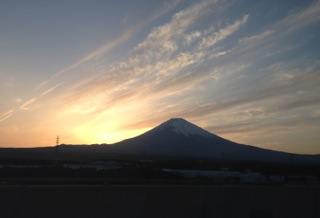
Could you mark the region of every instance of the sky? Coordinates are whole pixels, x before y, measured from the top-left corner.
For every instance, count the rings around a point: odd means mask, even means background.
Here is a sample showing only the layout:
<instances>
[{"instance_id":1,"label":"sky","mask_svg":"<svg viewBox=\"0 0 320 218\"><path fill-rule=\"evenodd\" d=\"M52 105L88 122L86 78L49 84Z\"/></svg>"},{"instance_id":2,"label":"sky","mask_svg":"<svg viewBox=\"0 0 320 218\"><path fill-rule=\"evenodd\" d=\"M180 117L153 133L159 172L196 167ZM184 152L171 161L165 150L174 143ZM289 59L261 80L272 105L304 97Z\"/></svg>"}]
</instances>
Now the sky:
<instances>
[{"instance_id":1,"label":"sky","mask_svg":"<svg viewBox=\"0 0 320 218\"><path fill-rule=\"evenodd\" d=\"M173 117L181 117L217 135L236 142L286 152L320 155L320 0L266 0L262 1L240 0L149 0L58 0L52 1L30 0L0 0L0 147L30 147L55 146L57 134L63 144L78 144L112 143L138 135Z\"/></svg>"}]
</instances>

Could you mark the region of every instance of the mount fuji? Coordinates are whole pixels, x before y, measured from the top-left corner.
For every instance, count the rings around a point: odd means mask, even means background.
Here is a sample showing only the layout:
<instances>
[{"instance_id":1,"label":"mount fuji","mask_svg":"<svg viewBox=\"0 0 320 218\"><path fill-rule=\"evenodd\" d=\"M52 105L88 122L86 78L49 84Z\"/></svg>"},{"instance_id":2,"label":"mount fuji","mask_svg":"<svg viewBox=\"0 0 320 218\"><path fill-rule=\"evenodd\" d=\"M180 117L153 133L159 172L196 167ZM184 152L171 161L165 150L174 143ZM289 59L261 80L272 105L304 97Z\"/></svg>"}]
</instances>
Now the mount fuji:
<instances>
[{"instance_id":1,"label":"mount fuji","mask_svg":"<svg viewBox=\"0 0 320 218\"><path fill-rule=\"evenodd\" d=\"M219 161L223 160L228 161L257 161L272 162L313 164L320 165L320 155L307 155L295 154L265 149L237 143L223 138L209 132L181 118L173 118L146 132L140 135L114 144L76 145L60 145L53 147L23 148L0 148L0 159L13 159L17 160L21 159L40 160L74 160L78 161L91 160L99 160L109 158L127 158L130 156L136 158L144 157L149 159L158 158L182 159L211 160Z\"/></svg>"},{"instance_id":2,"label":"mount fuji","mask_svg":"<svg viewBox=\"0 0 320 218\"><path fill-rule=\"evenodd\" d=\"M300 162L320 162L319 156L315 155L301 155L264 149L252 146L236 143L223 138L209 132L181 118L173 118L156 127L143 134L136 137L119 142L112 145L107 145L114 153L124 153L140 155L145 154L159 156L171 156L176 157L204 159L229 160L267 161L278 162L288 162L294 160Z\"/></svg>"}]
</instances>

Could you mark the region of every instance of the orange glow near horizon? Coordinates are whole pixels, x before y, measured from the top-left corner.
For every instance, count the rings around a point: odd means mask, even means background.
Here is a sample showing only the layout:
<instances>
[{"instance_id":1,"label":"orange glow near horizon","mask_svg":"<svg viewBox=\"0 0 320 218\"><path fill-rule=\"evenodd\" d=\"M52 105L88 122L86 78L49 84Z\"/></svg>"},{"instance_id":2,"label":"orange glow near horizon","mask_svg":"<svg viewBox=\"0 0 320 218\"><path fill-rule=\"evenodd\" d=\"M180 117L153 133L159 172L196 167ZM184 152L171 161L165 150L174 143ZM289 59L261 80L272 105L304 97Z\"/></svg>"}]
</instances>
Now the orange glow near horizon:
<instances>
[{"instance_id":1,"label":"orange glow near horizon","mask_svg":"<svg viewBox=\"0 0 320 218\"><path fill-rule=\"evenodd\" d=\"M86 132L88 131L82 130L86 133L85 134L81 134L81 130L77 135L77 140L85 144L101 144L105 143L107 144L111 144L127 139L140 135L149 130L151 128L147 128L143 129L132 130L120 131L116 131L108 133Z\"/></svg>"},{"instance_id":2,"label":"orange glow near horizon","mask_svg":"<svg viewBox=\"0 0 320 218\"><path fill-rule=\"evenodd\" d=\"M63 131L69 132L70 135L74 136L74 143L87 144L99 144L106 143L111 144L129 138L136 136L145 132L152 127L142 127L128 129L124 127L133 122L135 122L135 117L139 117L139 113L144 105L144 101L136 102L130 102L130 101L104 109L102 105L104 101L94 101L97 102L94 106L103 108L100 113L92 112L88 103L86 102L87 98L81 99L80 99L62 110L57 118L57 122L60 123L67 120L66 124L69 127L64 127ZM83 110L85 106L86 110Z\"/></svg>"}]
</instances>

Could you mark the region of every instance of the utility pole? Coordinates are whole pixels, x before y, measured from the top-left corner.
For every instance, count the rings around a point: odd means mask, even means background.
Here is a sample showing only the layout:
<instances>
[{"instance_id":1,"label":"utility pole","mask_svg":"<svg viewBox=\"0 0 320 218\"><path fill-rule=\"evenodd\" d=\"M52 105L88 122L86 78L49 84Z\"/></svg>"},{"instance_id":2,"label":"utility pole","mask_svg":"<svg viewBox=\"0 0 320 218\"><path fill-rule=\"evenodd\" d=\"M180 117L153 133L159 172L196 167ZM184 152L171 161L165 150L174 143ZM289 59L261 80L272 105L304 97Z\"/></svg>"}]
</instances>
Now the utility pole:
<instances>
[{"instance_id":1,"label":"utility pole","mask_svg":"<svg viewBox=\"0 0 320 218\"><path fill-rule=\"evenodd\" d=\"M59 146L58 148L59 144L59 134L56 139L55 154L55 165L56 167L59 166L59 155L58 157L59 150Z\"/></svg>"},{"instance_id":2,"label":"utility pole","mask_svg":"<svg viewBox=\"0 0 320 218\"><path fill-rule=\"evenodd\" d=\"M60 145L59 144L59 134L56 139L56 146Z\"/></svg>"}]
</instances>

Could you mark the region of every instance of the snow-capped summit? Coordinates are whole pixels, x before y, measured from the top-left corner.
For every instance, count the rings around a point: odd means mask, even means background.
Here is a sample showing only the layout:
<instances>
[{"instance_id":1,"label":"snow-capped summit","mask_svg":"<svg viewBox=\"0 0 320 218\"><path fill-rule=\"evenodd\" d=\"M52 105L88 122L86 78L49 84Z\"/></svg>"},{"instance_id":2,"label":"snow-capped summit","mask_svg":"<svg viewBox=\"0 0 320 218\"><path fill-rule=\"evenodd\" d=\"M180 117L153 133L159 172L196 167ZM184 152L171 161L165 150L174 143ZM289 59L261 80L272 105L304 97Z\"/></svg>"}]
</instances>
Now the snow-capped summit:
<instances>
[{"instance_id":1,"label":"snow-capped summit","mask_svg":"<svg viewBox=\"0 0 320 218\"><path fill-rule=\"evenodd\" d=\"M133 153L137 153L146 152L150 154L161 155L192 157L196 156L201 157L202 156L206 158L216 156L229 151L236 150L237 147L241 145L222 138L207 131L181 118L173 118L141 135L115 144L114 149L120 151L129 151Z\"/></svg>"},{"instance_id":2,"label":"snow-capped summit","mask_svg":"<svg viewBox=\"0 0 320 218\"><path fill-rule=\"evenodd\" d=\"M114 144L112 152L116 153L139 154L145 153L158 156L164 155L165 156L183 157L198 158L219 159L223 156L224 159L241 160L259 160L278 161L284 160L289 156L287 153L268 150L246 145L236 143L223 138L209 132L181 118L173 118L141 135Z\"/></svg>"},{"instance_id":3,"label":"snow-capped summit","mask_svg":"<svg viewBox=\"0 0 320 218\"><path fill-rule=\"evenodd\" d=\"M153 129L154 132L158 131L162 131L165 129L169 129L179 134L183 134L185 136L191 136L195 135L202 136L210 137L214 135L213 134L181 118L173 118L163 123L157 127Z\"/></svg>"}]
</instances>

